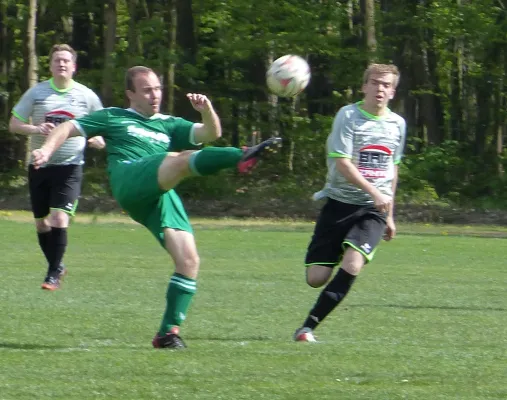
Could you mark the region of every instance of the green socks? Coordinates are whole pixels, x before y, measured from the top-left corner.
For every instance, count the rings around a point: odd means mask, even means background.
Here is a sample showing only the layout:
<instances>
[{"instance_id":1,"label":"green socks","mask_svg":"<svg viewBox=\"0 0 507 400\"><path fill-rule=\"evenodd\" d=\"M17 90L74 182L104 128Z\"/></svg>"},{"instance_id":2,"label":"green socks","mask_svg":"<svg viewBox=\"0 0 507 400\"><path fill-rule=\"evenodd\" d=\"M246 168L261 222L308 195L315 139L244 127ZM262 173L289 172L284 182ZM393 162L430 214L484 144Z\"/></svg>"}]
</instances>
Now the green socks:
<instances>
[{"instance_id":1,"label":"green socks","mask_svg":"<svg viewBox=\"0 0 507 400\"><path fill-rule=\"evenodd\" d=\"M235 167L241 159L243 155L243 150L233 147L206 147L201 150L195 152L190 156L189 165L193 173L197 175L211 175L223 169L228 168Z\"/></svg>"},{"instance_id":2,"label":"green socks","mask_svg":"<svg viewBox=\"0 0 507 400\"><path fill-rule=\"evenodd\" d=\"M166 308L159 332L160 336L168 332L174 326L180 326L185 319L187 311L191 302L192 298L196 291L196 281L177 273L174 273L169 283L166 295Z\"/></svg>"}]
</instances>

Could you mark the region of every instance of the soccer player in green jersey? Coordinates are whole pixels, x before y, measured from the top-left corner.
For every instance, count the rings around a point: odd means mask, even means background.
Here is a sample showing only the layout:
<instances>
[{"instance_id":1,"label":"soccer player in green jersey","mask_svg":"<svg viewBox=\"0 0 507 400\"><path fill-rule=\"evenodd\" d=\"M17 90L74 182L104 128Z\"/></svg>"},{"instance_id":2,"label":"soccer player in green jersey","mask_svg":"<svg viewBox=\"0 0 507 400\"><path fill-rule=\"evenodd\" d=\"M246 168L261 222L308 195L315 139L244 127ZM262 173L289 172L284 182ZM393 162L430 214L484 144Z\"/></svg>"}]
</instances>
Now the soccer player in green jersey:
<instances>
[{"instance_id":1,"label":"soccer player in green jersey","mask_svg":"<svg viewBox=\"0 0 507 400\"><path fill-rule=\"evenodd\" d=\"M191 226L181 200L173 189L181 180L189 176L213 174L222 169L237 167L240 172L248 172L266 152L281 145L281 138L273 137L255 146L241 149L232 147L206 147L196 151L198 144L215 140L221 136L221 123L209 99L204 95L191 93L187 95L194 109L201 114L202 122L196 123L159 113L162 91L160 80L152 70L143 66L129 68L126 74L126 94L130 104L130 108L107 108L62 124L52 131L43 145L32 153L35 167L41 167L47 162L52 154L68 137L82 135L87 137L100 135L105 139L108 158L108 171L113 195L121 207L136 221L148 228L173 259L175 266L175 271L170 280L166 296L166 307L160 327L152 342L154 348L184 348L185 344L179 335L181 324L185 319L192 298L196 291L196 283L199 267L199 258Z\"/></svg>"}]
</instances>

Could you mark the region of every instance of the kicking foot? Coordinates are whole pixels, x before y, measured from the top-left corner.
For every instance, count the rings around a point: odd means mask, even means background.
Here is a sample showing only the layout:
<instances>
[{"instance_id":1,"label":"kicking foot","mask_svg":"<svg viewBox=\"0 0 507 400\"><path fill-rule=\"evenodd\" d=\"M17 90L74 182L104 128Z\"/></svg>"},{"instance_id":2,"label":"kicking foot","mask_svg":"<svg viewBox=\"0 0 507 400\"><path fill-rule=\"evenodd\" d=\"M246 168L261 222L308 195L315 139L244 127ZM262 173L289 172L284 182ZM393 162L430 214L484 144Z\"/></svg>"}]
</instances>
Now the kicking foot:
<instances>
[{"instance_id":1,"label":"kicking foot","mask_svg":"<svg viewBox=\"0 0 507 400\"><path fill-rule=\"evenodd\" d=\"M276 152L278 148L280 148L282 144L282 138L278 137L272 137L254 146L243 148L244 152L243 156L241 160L238 164L238 171L241 173L248 173L256 166L260 159L270 152Z\"/></svg>"}]
</instances>

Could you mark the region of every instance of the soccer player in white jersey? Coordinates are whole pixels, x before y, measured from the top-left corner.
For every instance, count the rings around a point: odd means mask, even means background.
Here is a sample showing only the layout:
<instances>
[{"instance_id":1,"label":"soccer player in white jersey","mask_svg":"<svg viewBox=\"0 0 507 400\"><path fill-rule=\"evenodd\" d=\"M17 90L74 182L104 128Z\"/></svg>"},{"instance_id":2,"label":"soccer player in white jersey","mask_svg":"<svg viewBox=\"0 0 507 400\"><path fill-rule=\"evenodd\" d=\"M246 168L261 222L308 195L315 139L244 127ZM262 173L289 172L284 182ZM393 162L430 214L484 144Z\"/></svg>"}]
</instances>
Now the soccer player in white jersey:
<instances>
[{"instance_id":1,"label":"soccer player in white jersey","mask_svg":"<svg viewBox=\"0 0 507 400\"><path fill-rule=\"evenodd\" d=\"M62 262L68 242L67 233L70 216L75 213L81 188L83 159L86 140L82 137L70 138L38 171L33 167L33 158L30 159L28 175L31 204L39 243L48 263L48 270L41 288L48 290L57 290L60 286L60 280L66 272ZM68 44L55 44L50 51L50 70L53 78L39 83L25 92L13 109L8 129L14 133L30 136L30 151L40 148L51 129L63 122L103 108L101 102L91 89L73 80L73 76L76 70L76 52ZM96 148L104 148L104 142L100 136L89 141L89 145Z\"/></svg>"},{"instance_id":2,"label":"soccer player in white jersey","mask_svg":"<svg viewBox=\"0 0 507 400\"><path fill-rule=\"evenodd\" d=\"M327 140L327 162L328 170L325 188L314 195L314 199L326 199L317 221L311 241L308 247L305 261L307 284L315 288L325 286L303 324L293 335L295 341L316 342L313 332L329 313L342 301L365 264L371 261L381 239L390 240L395 236L396 229L393 217L393 206L398 177L398 165L401 159L404 146L406 125L404 119L390 110L387 105L394 96L400 75L397 67L393 65L373 64L365 70L362 89L364 94L363 101L343 107L336 115L331 132ZM341 264L335 276L331 279L334 267Z\"/></svg>"}]
</instances>

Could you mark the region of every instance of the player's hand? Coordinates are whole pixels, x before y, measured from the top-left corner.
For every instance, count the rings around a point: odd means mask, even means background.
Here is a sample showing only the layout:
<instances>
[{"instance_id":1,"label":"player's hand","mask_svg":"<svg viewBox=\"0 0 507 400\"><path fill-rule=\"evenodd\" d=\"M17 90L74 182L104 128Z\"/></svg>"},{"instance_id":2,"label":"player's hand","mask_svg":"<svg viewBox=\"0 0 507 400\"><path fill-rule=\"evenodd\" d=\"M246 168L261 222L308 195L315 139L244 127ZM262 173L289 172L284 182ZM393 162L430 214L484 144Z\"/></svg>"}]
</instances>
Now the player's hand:
<instances>
[{"instance_id":1,"label":"player's hand","mask_svg":"<svg viewBox=\"0 0 507 400\"><path fill-rule=\"evenodd\" d=\"M386 227L383 238L385 241L389 241L395 237L396 233L396 228L393 217L388 217L386 221Z\"/></svg>"},{"instance_id":2,"label":"player's hand","mask_svg":"<svg viewBox=\"0 0 507 400\"><path fill-rule=\"evenodd\" d=\"M104 149L106 146L106 144L102 136L96 136L91 138L87 141L89 146L96 149Z\"/></svg>"},{"instance_id":3,"label":"player's hand","mask_svg":"<svg viewBox=\"0 0 507 400\"><path fill-rule=\"evenodd\" d=\"M34 150L32 153L33 165L36 170L49 161L50 155L48 151L42 148L41 148Z\"/></svg>"},{"instance_id":4,"label":"player's hand","mask_svg":"<svg viewBox=\"0 0 507 400\"><path fill-rule=\"evenodd\" d=\"M212 110L212 107L211 102L205 95L201 94L191 93L189 93L186 95L195 110L201 113Z\"/></svg>"},{"instance_id":5,"label":"player's hand","mask_svg":"<svg viewBox=\"0 0 507 400\"><path fill-rule=\"evenodd\" d=\"M45 122L38 125L37 126L37 132L42 135L47 136L51 130L55 128L55 126L53 123Z\"/></svg>"},{"instance_id":6,"label":"player's hand","mask_svg":"<svg viewBox=\"0 0 507 400\"><path fill-rule=\"evenodd\" d=\"M378 210L383 213L387 213L391 207L392 199L391 197L387 195L380 192L377 193L377 194L373 196L374 204L374 205L377 209Z\"/></svg>"}]
</instances>

